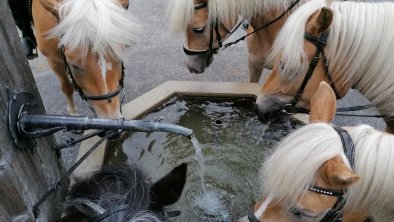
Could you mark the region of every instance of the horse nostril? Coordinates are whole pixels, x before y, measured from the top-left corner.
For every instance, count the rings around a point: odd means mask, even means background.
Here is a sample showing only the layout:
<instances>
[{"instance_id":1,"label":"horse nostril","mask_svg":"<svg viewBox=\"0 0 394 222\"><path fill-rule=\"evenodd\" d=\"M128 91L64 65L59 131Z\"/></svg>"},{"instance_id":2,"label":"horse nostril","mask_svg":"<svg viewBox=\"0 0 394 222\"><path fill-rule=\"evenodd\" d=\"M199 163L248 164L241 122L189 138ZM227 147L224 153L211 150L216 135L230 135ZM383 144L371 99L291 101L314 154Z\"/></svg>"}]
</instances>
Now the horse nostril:
<instances>
[{"instance_id":1,"label":"horse nostril","mask_svg":"<svg viewBox=\"0 0 394 222\"><path fill-rule=\"evenodd\" d=\"M194 67L188 67L190 73L195 74L200 74L204 72L204 69L198 69Z\"/></svg>"}]
</instances>

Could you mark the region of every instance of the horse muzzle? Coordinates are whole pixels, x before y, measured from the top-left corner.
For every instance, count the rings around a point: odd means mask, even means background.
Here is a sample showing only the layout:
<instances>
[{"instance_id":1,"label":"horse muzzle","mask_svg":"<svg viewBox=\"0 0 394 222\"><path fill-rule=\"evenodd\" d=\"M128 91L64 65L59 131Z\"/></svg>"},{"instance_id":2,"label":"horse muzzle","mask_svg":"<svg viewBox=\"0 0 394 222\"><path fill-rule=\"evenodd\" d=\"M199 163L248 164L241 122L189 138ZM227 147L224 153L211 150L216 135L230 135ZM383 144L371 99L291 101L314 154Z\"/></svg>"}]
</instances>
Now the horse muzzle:
<instances>
[{"instance_id":1,"label":"horse muzzle","mask_svg":"<svg viewBox=\"0 0 394 222\"><path fill-rule=\"evenodd\" d=\"M204 72L207 67L213 62L213 56L210 54L206 55L194 55L188 56L188 58L186 62L186 65L190 73L196 74L200 74Z\"/></svg>"},{"instance_id":2,"label":"horse muzzle","mask_svg":"<svg viewBox=\"0 0 394 222\"><path fill-rule=\"evenodd\" d=\"M274 100L272 98L263 96L261 97L259 96L256 101L256 107L258 119L264 123L266 123L275 119L277 119L281 116L282 116L280 111L283 105L278 103Z\"/></svg>"}]
</instances>

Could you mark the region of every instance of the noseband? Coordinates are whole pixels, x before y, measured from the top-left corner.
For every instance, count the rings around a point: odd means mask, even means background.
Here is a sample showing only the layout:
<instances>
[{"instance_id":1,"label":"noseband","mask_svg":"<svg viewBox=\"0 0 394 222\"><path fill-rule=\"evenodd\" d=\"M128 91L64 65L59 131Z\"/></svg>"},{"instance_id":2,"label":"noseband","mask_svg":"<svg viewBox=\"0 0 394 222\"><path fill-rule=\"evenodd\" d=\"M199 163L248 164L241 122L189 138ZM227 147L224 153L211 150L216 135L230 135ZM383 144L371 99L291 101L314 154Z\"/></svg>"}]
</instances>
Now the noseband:
<instances>
[{"instance_id":1,"label":"noseband","mask_svg":"<svg viewBox=\"0 0 394 222\"><path fill-rule=\"evenodd\" d=\"M338 92L332 79L332 76L329 70L328 60L327 60L324 49L327 44L327 40L329 35L328 31L322 33L320 37L318 38L307 32L305 32L304 36L305 40L310 42L316 46L316 50L314 55L309 65L309 67L304 79L300 87L291 102L283 106L281 110L282 113L292 115L304 110L296 107L296 105L299 101L303 93L308 82L311 78L318 63L321 57L323 64L324 68L327 77L330 82L330 86L334 91L337 99L341 98Z\"/></svg>"},{"instance_id":2,"label":"noseband","mask_svg":"<svg viewBox=\"0 0 394 222\"><path fill-rule=\"evenodd\" d=\"M219 29L219 25L217 21L210 23L210 37L209 48L206 50L194 50L188 49L184 44L183 48L186 55L199 55L212 56L213 54L217 54L220 47L221 48L223 44L222 37L220 34ZM194 9L197 10L202 9L208 7L208 1L204 3L198 4L194 6ZM213 45L214 40L213 37L213 32L215 31L216 36L218 43L218 48L214 48ZM224 28L228 35L233 33L233 31L230 31L221 23L220 25ZM238 25L234 26L236 27L235 30L239 27L242 22L242 20Z\"/></svg>"},{"instance_id":3,"label":"noseband","mask_svg":"<svg viewBox=\"0 0 394 222\"><path fill-rule=\"evenodd\" d=\"M107 100L109 103L112 102L112 98L118 95L122 92L124 91L124 75L125 77L124 71L125 69L122 61L122 70L121 77L119 81L118 88L113 92L101 95L95 96L86 95L83 91L81 87L76 82L66 58L65 53L65 48L63 45L59 48L61 49L61 54L65 66L65 70L72 82L74 88L78 93L82 99L86 102L89 100L96 100L94 101L103 100ZM122 104L124 99L124 93L122 93L122 96L120 100L120 104ZM96 112L92 106L88 103L89 106L92 111L96 114Z\"/></svg>"}]
</instances>

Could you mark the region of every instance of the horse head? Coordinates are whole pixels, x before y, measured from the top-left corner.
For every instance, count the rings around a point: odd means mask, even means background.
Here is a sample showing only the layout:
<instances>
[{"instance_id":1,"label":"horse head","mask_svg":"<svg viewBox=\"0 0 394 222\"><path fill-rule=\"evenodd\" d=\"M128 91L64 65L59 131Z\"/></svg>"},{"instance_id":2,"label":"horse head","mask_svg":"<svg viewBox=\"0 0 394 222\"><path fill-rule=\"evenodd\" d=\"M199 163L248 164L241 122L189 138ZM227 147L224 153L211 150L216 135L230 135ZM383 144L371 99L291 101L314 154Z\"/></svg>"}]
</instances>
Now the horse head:
<instances>
[{"instance_id":1,"label":"horse head","mask_svg":"<svg viewBox=\"0 0 394 222\"><path fill-rule=\"evenodd\" d=\"M103 1L96 1L90 0L86 1L64 0L57 4L56 10L59 22L48 34L49 37L59 39L59 45L66 72L75 89L86 102L98 117L105 118L118 118L122 117L121 110L121 105L123 93L123 86L124 70L122 59L125 48L133 43L133 34L135 31L135 23L131 15L124 6L128 6L128 1L119 1L115 0ZM57 3L56 1L50 0L40 0L49 5Z\"/></svg>"},{"instance_id":2,"label":"horse head","mask_svg":"<svg viewBox=\"0 0 394 222\"><path fill-rule=\"evenodd\" d=\"M321 82L317 91L311 100L311 108L310 120L311 124L296 131L283 141L263 165L261 169L262 188L270 194L265 200L257 203L249 214L249 220L246 216L240 221L284 221L288 222L307 221L333 221L337 217L342 217L347 196L346 192L361 178L353 172L352 160L344 153L346 148L342 146L353 146L350 135L350 144L342 144L337 132L328 124L334 119L336 108L336 95L327 83ZM365 221L361 219L349 221ZM292 172L295 176L289 176ZM284 171L289 171L283 175ZM360 214L365 218L365 214Z\"/></svg>"},{"instance_id":3,"label":"horse head","mask_svg":"<svg viewBox=\"0 0 394 222\"><path fill-rule=\"evenodd\" d=\"M275 60L272 71L265 82L256 101L261 119L265 120L277 111L287 112L286 107L309 109L310 101L317 90L321 81L329 83L335 90L336 95L338 99L344 96L350 87L347 87L333 82L333 78L328 68L328 64L324 49L327 43L328 37L328 30L333 20L334 15L332 10L328 8L322 7L320 1L313 1L300 7L300 9L294 12L285 24L274 44L273 52L270 56L271 60ZM316 12L315 8L319 8Z\"/></svg>"},{"instance_id":4,"label":"horse head","mask_svg":"<svg viewBox=\"0 0 394 222\"><path fill-rule=\"evenodd\" d=\"M212 11L209 11L211 7L209 0L174 0L169 3L168 7L171 15L170 28L175 32L180 33L184 33L186 37L185 38L184 51L187 56L186 65L191 73L203 73L208 66L212 63L214 54L216 54L221 46L223 41L230 35L231 31L230 31L235 25L239 16L237 15L225 21L219 21L218 17L213 17Z\"/></svg>"},{"instance_id":5,"label":"horse head","mask_svg":"<svg viewBox=\"0 0 394 222\"><path fill-rule=\"evenodd\" d=\"M137 167L132 165L121 164L104 167L102 170L96 172L86 179L79 181L70 189L69 198L66 202L67 209L70 213L58 221L137 221L145 221L158 222L166 220L168 217L180 215L179 213L169 212L164 209L165 206L175 203L181 195L186 180L187 164L182 164L175 168L168 174L153 184L149 183L146 177Z\"/></svg>"}]
</instances>

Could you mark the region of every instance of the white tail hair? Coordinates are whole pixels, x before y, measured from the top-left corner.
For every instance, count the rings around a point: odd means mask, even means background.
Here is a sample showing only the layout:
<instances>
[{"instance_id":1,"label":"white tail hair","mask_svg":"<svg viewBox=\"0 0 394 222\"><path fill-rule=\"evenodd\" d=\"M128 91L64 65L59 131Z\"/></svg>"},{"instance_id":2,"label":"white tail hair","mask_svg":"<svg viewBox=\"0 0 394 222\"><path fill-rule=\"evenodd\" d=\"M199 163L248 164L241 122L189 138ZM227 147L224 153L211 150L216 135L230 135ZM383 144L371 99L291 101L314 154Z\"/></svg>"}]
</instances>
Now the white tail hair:
<instances>
[{"instance_id":1,"label":"white tail hair","mask_svg":"<svg viewBox=\"0 0 394 222\"><path fill-rule=\"evenodd\" d=\"M298 197L304 193L307 185L313 184L316 173L319 167L326 161L338 155L344 156L341 140L337 133L330 125L323 123L314 123L298 129L277 146L275 151L262 166L260 171L262 191L266 194L270 194L282 201L294 203ZM347 129L351 136L355 146L354 172L361 178L355 185L351 185L347 191L347 201L344 208L351 211L358 210L369 210L372 212L378 212L385 209L393 210L394 192L394 154L394 136L383 132L378 131L367 125L362 125ZM348 164L347 158L344 164Z\"/></svg>"},{"instance_id":2,"label":"white tail hair","mask_svg":"<svg viewBox=\"0 0 394 222\"><path fill-rule=\"evenodd\" d=\"M48 36L60 39L59 45L64 45L69 51L78 50L83 59L89 51L96 53L100 56L110 55L118 58L122 58L125 47L133 44L137 25L131 14L116 0L63 0L58 6L59 17L60 19L59 24L49 31Z\"/></svg>"},{"instance_id":3,"label":"white tail hair","mask_svg":"<svg viewBox=\"0 0 394 222\"><path fill-rule=\"evenodd\" d=\"M334 2L330 7L334 13L333 21L329 31L330 32L326 48L326 54L329 64L330 72L333 73L334 81L340 81L347 85L352 85L368 98L379 110L384 115L393 116L394 104L391 99L394 94L394 75L391 73L394 68L394 58L390 49L394 48L394 33L391 31L394 27L394 2L388 2L368 3L352 2L348 2ZM305 26L310 16L316 11L327 5L324 0L314 0L303 5L291 15L280 32L274 44L272 52L269 57L270 63L280 54L283 66L282 77L291 80L305 73L308 65L304 49L304 38Z\"/></svg>"}]
</instances>

